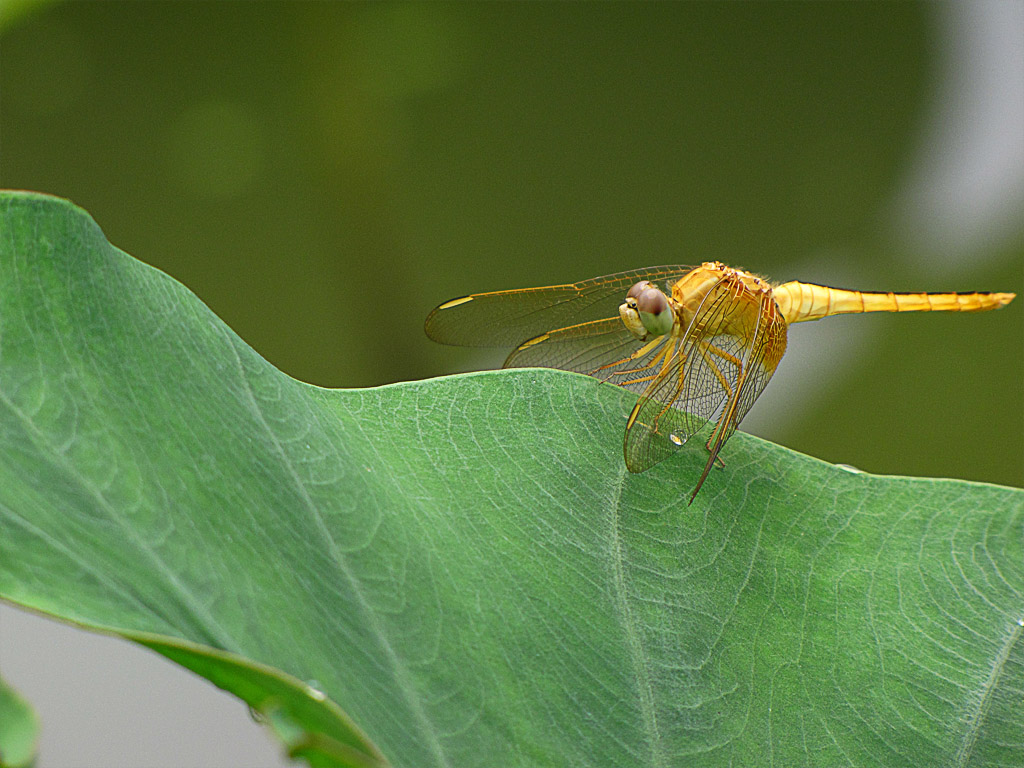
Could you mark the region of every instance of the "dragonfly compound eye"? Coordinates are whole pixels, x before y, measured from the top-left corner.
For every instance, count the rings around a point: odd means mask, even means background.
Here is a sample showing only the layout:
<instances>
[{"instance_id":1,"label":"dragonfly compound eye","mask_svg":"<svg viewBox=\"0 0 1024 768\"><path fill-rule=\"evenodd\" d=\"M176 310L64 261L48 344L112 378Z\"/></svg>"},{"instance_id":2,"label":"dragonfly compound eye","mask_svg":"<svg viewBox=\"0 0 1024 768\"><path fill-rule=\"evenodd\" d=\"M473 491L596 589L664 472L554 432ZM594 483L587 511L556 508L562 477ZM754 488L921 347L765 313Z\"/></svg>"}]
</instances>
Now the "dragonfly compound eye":
<instances>
[{"instance_id":1,"label":"dragonfly compound eye","mask_svg":"<svg viewBox=\"0 0 1024 768\"><path fill-rule=\"evenodd\" d=\"M656 290L655 286L649 281L645 280L636 283L631 287L627 295L627 298L637 299L641 294L644 291L652 288Z\"/></svg>"},{"instance_id":2,"label":"dragonfly compound eye","mask_svg":"<svg viewBox=\"0 0 1024 768\"><path fill-rule=\"evenodd\" d=\"M648 287L641 291L637 299L637 310L644 326L651 335L664 335L672 329L674 319L673 313L663 292L648 284Z\"/></svg>"}]
</instances>

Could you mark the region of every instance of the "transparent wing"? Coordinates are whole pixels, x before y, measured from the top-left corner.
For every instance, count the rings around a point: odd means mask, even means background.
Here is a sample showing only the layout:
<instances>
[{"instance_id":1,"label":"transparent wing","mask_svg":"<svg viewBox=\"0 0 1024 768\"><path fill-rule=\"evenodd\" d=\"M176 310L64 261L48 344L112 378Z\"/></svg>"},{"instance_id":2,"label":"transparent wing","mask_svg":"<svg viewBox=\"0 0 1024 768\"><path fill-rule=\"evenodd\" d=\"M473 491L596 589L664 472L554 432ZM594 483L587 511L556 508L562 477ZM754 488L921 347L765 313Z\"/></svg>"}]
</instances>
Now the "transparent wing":
<instances>
[{"instance_id":1,"label":"transparent wing","mask_svg":"<svg viewBox=\"0 0 1024 768\"><path fill-rule=\"evenodd\" d=\"M651 377L647 374L653 360L659 356L670 338L664 335L647 343L638 340L627 330L619 317L615 317L572 326L547 333L526 342L514 351L504 363L504 367L549 367L583 373L631 390L639 394L646 390Z\"/></svg>"},{"instance_id":2,"label":"transparent wing","mask_svg":"<svg viewBox=\"0 0 1024 768\"><path fill-rule=\"evenodd\" d=\"M675 340L660 370L641 395L627 423L624 445L624 454L627 467L631 472L642 472L668 457L719 414L734 389L742 353L743 340L721 331L739 307L721 282L709 291L683 336Z\"/></svg>"},{"instance_id":3,"label":"transparent wing","mask_svg":"<svg viewBox=\"0 0 1024 768\"><path fill-rule=\"evenodd\" d=\"M649 280L664 288L691 270L685 266L660 266L632 270L571 284L473 294L446 302L433 310L427 318L424 328L428 337L440 343L462 346L514 346L552 331L574 327L589 321L613 318L617 320L617 310L631 286L641 280Z\"/></svg>"},{"instance_id":4,"label":"transparent wing","mask_svg":"<svg viewBox=\"0 0 1024 768\"><path fill-rule=\"evenodd\" d=\"M743 369L743 374L734 408L723 423L721 434L713 436L717 443L717 447L712 446L715 456L720 448L736 429L762 392L775 371L786 347L786 323L766 306L759 316L761 323L753 337Z\"/></svg>"},{"instance_id":5,"label":"transparent wing","mask_svg":"<svg viewBox=\"0 0 1024 768\"><path fill-rule=\"evenodd\" d=\"M658 373L641 395L628 421L624 445L625 460L630 472L641 472L666 458L710 422L717 424L708 445L711 452L708 469L715 460L719 451L770 379L785 348L785 324L778 315L770 294L756 294L731 281L721 280L707 294L685 333L666 354Z\"/></svg>"}]
</instances>

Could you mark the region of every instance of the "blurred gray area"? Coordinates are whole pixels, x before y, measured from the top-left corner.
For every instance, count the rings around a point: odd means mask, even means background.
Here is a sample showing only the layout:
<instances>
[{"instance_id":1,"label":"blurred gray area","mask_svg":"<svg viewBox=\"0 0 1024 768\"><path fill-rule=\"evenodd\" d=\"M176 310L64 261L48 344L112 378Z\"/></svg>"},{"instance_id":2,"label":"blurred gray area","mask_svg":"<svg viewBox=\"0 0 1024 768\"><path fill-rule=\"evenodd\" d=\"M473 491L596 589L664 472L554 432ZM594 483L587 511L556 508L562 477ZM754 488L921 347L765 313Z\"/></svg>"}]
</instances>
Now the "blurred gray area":
<instances>
[{"instance_id":1,"label":"blurred gray area","mask_svg":"<svg viewBox=\"0 0 1024 768\"><path fill-rule=\"evenodd\" d=\"M769 276L872 290L1024 290L1024 3L996 1L965 4L595 5L58 3L42 7L0 4L0 184L63 195L89 210L114 244L183 281L260 353L291 376L325 386L369 386L500 364L503 354L437 348L422 335L423 318L436 303L470 292L563 282L646 265L719 260ZM874 472L950 476L1024 486L1024 297L985 316L847 316L792 328L788 355L743 428L812 455ZM43 768L86 766L271 766L282 759L237 701L145 650L4 608L0 612L0 670L43 712Z\"/></svg>"},{"instance_id":2,"label":"blurred gray area","mask_svg":"<svg viewBox=\"0 0 1024 768\"><path fill-rule=\"evenodd\" d=\"M40 768L276 768L291 765L269 732L253 720L243 702L149 650L119 638L91 633L0 603L0 674L35 706L43 725Z\"/></svg>"}]
</instances>

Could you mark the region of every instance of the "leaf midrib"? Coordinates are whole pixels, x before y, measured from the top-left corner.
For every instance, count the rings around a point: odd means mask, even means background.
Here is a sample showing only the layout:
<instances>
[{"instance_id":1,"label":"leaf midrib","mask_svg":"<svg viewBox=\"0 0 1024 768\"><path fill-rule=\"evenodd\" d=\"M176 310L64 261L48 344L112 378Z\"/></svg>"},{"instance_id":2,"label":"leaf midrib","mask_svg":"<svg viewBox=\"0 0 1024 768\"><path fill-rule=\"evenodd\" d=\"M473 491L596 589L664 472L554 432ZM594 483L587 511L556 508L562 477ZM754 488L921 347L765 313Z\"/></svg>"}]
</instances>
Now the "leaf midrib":
<instances>
[{"instance_id":1,"label":"leaf midrib","mask_svg":"<svg viewBox=\"0 0 1024 768\"><path fill-rule=\"evenodd\" d=\"M265 419L263 412L246 376L235 338L229 335L229 343L246 396L252 406L253 412L299 493L302 500L329 549L331 557L339 571L349 584L369 626L393 671L398 689L405 700L439 766L451 767L437 736L437 730L421 705L420 697L413 694L415 690L405 667L398 657L355 575L348 566L318 507L311 497L305 484L297 472L291 458Z\"/></svg>"},{"instance_id":2,"label":"leaf midrib","mask_svg":"<svg viewBox=\"0 0 1024 768\"><path fill-rule=\"evenodd\" d=\"M620 531L620 512L626 477L625 467L618 474L611 514L611 550L614 584L614 592L618 609L621 615L639 700L642 725L650 747L649 756L649 765L664 768L668 765L658 724L648 659L643 647L630 606L625 574Z\"/></svg>"},{"instance_id":3,"label":"leaf midrib","mask_svg":"<svg viewBox=\"0 0 1024 768\"><path fill-rule=\"evenodd\" d=\"M991 706L993 694L997 689L1011 652L1015 645L1024 639L1024 624L1020 623L1023 619L1011 624L1010 631L996 656L982 690L982 694L974 710L967 719L967 726L954 762L955 766L965 766L970 763L974 747Z\"/></svg>"}]
</instances>

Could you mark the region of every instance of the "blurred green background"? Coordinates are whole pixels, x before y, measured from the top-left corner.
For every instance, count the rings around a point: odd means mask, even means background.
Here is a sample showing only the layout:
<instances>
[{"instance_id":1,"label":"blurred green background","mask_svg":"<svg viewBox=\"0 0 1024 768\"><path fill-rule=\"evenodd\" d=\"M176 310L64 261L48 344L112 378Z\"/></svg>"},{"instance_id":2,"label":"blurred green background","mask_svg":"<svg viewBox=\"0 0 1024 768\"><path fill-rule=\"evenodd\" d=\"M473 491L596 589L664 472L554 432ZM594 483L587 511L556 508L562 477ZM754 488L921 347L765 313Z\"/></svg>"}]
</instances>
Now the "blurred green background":
<instances>
[{"instance_id":1,"label":"blurred green background","mask_svg":"<svg viewBox=\"0 0 1024 768\"><path fill-rule=\"evenodd\" d=\"M799 279L867 290L1024 290L1024 53L1016 20L1020 4L725 4L589 5L78 2L0 5L0 185L65 195L91 212L114 244L179 278L267 359L296 378L328 387L363 387L500 364L503 355L442 348L425 339L421 323L434 304L469 292L564 282L646 265L720 260L780 280ZM851 316L792 327L787 358L743 427L814 456L880 473L951 476L1024 486L1024 297L1003 310L980 315Z\"/></svg>"}]
</instances>

